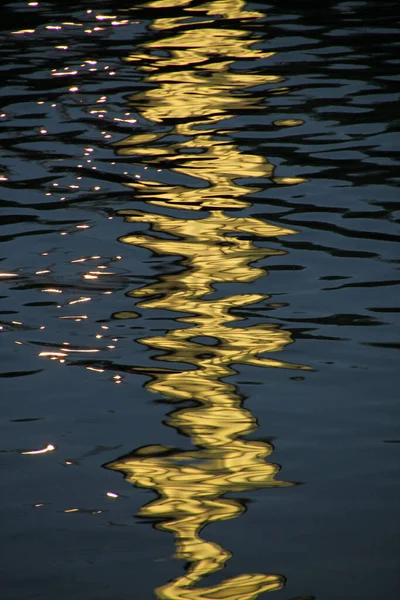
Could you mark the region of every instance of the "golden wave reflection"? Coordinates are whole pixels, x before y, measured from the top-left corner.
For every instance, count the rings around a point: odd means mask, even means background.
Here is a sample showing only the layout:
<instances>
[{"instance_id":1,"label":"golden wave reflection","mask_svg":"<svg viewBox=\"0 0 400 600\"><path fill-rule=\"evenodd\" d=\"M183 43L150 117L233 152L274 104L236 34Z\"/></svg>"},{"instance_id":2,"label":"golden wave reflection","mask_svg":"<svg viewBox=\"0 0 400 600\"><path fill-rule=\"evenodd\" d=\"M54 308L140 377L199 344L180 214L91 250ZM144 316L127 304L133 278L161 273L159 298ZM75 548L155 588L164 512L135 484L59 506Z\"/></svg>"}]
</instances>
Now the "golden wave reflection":
<instances>
[{"instance_id":1,"label":"golden wave reflection","mask_svg":"<svg viewBox=\"0 0 400 600\"><path fill-rule=\"evenodd\" d=\"M196 188L179 185L164 185L158 182L142 180L126 184L136 189L138 198L147 200L152 204L176 206L180 208L241 208L251 205L240 198L257 189L235 184L235 179L253 177L272 178L273 166L260 156L239 152L236 145L221 131L216 131L215 124L236 115L261 109L259 98L249 92L249 88L284 81L281 76L229 71L229 66L236 60L268 58L271 54L252 48L255 41L246 30L204 27L202 22L194 29L192 23L188 30L144 44L142 53L136 53L128 57L127 61L139 61L141 70L150 71L145 81L157 86L130 97L130 103L151 123L174 124L172 132L152 134L134 134L118 143L118 155L145 160L147 165L165 166L173 172L197 178ZM260 17L262 13L250 13L244 10L244 2L211 2L199 7L186 9L195 13L202 12L208 15L221 15L224 19L251 18ZM152 27L170 33L173 24L170 19L155 19ZM168 142L170 136L179 137L179 141ZM159 6L158 1L151 6ZM167 56L159 56L160 51Z\"/></svg>"},{"instance_id":2,"label":"golden wave reflection","mask_svg":"<svg viewBox=\"0 0 400 600\"><path fill-rule=\"evenodd\" d=\"M262 156L242 153L226 131L217 129L217 124L248 111L261 109L259 98L249 91L254 86L281 82L283 77L229 70L235 60L266 58L269 54L253 48L256 39L243 27L243 20L258 19L263 14L245 11L245 1L212 1L193 8L191 0L158 0L145 5L152 8L181 7L183 16L153 19L151 27L160 34L156 40L144 44L140 52L126 59L137 62L147 75L145 81L157 87L132 95L129 101L144 119L163 128L153 133L135 134L118 143L117 152L149 167L161 165L176 174L193 178L193 185L171 184L149 179L131 182L137 197L150 204L190 210L207 209L206 218L186 218L138 210L119 211L128 223L147 223L149 234L130 234L119 239L122 243L146 248L154 254L179 256L180 272L163 274L155 282L131 292L141 308L175 311L185 315L174 320L185 325L160 335L141 339L141 343L160 352L154 360L180 364L175 368L140 368L151 377L147 389L164 397L170 403L186 403L168 415L167 424L190 438L195 446L194 450L180 450L159 445L144 446L106 466L120 472L134 485L154 490L158 497L142 508L139 514L153 520L156 527L174 533L177 547L176 556L188 562L186 574L155 590L161 600L254 600L263 592L278 590L284 586L285 578L277 574L246 574L227 579L210 587L197 587L204 577L223 568L231 553L217 544L203 539L199 534L208 523L237 517L245 511L244 502L224 495L271 487L291 487L294 483L277 480L278 466L266 460L274 449L269 442L242 439L257 429L256 417L243 406L243 398L226 378L235 373L234 364L305 370L306 366L263 355L276 353L292 342L291 333L272 323L240 327L240 309L266 299L268 295L251 292L214 298L217 284L250 283L268 274L257 262L284 252L256 245L253 240L296 234L294 230L275 226L257 218L226 215L223 210L250 206L245 197L257 188L237 183L237 179L254 177L273 180L273 166ZM241 19L241 30L225 26L225 20ZM216 15L222 17L218 28L209 27ZM114 315L121 319L131 316L125 311ZM205 17L193 23L190 17Z\"/></svg>"}]
</instances>

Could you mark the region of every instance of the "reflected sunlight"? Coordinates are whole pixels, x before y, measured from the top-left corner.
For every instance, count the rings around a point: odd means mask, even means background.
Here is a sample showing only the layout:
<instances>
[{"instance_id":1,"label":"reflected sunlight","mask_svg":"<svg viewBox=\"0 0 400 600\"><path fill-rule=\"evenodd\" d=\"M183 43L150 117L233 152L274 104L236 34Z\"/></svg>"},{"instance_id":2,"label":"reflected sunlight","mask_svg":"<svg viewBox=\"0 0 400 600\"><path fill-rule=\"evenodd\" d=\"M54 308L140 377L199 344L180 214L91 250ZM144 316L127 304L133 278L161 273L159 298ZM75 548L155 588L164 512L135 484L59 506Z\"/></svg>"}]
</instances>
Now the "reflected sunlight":
<instances>
[{"instance_id":1,"label":"reflected sunlight","mask_svg":"<svg viewBox=\"0 0 400 600\"><path fill-rule=\"evenodd\" d=\"M129 292L140 308L173 311L186 314L174 320L185 327L168 330L164 335L141 338L139 342L159 352L153 360L180 364L176 369L140 368L151 377L145 387L171 403L185 402L184 406L169 414L167 424L191 439L195 449L183 450L157 445L142 447L106 465L109 469L120 471L131 484L153 490L158 497L140 510L140 516L152 519L155 528L174 533L177 547L176 557L188 562L186 574L155 590L161 600L205 600L219 598L230 600L254 600L263 592L282 589L286 579L280 574L245 574L230 578L210 587L194 587L206 576L223 568L231 553L217 544L203 539L199 534L208 523L237 517L245 511L244 502L238 498L225 498L229 494L273 487L289 487L296 484L276 479L280 467L267 460L274 448L271 443L243 438L258 429L255 416L243 406L243 399L236 386L224 379L236 373L233 364L306 370L308 366L290 363L268 355L281 351L293 341L291 333L273 322L237 327L237 321L246 321L234 311L265 300L269 295L249 292L215 298L210 297L220 283L248 284L268 274L257 262L286 252L257 245L252 241L297 234L295 230L276 226L254 217L229 216L223 211L251 206L248 196L259 188L238 182L239 178L256 178L273 182L274 167L261 155L243 153L224 129L231 116L264 109L262 98L249 92L250 88L283 82L284 77L261 74L229 69L235 60L252 59L252 65L272 55L253 48L257 39L248 31L224 26L226 20L260 19L264 14L245 11L245 1L209 2L192 8L190 1L158 0L145 5L152 8L182 7L183 17L153 19L151 28L160 34L154 41L143 44L142 52L126 57L147 74L144 81L157 86L131 96L129 102L147 122L163 125L164 131L134 134L115 144L118 155L131 158L138 164L163 168L190 179L189 185L141 179L125 184L135 190L136 198L161 207L209 211L204 218L196 219L131 209L118 211L128 223L146 223L150 233L129 234L118 240L125 244L148 249L155 255L179 256L180 271L162 274L154 282ZM124 311L113 315L120 319L136 317L136 312ZM218 28L210 27L214 16L222 17ZM205 20L192 22L201 15Z\"/></svg>"}]
</instances>

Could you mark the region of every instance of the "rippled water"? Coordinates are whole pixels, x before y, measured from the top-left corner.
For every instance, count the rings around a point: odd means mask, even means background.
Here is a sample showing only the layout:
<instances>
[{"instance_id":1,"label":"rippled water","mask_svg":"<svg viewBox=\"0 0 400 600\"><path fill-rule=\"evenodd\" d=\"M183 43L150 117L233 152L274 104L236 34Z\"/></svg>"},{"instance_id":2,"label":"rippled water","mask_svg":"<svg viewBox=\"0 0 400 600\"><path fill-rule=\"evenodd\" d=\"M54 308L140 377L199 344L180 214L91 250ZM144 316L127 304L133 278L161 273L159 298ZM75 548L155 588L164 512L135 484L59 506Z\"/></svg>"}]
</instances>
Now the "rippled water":
<instances>
[{"instance_id":1,"label":"rippled water","mask_svg":"<svg viewBox=\"0 0 400 600\"><path fill-rule=\"evenodd\" d=\"M273 2L266 5L235 1L157 0L141 6L120 0L95 3L6 2L2 10L0 44L3 52L1 102L1 372L2 574L1 597L5 600L100 600L156 597L163 600L254 600L268 590L278 600L373 600L397 597L398 579L399 408L397 387L398 309L399 94L400 34L398 2Z\"/></svg>"}]
</instances>

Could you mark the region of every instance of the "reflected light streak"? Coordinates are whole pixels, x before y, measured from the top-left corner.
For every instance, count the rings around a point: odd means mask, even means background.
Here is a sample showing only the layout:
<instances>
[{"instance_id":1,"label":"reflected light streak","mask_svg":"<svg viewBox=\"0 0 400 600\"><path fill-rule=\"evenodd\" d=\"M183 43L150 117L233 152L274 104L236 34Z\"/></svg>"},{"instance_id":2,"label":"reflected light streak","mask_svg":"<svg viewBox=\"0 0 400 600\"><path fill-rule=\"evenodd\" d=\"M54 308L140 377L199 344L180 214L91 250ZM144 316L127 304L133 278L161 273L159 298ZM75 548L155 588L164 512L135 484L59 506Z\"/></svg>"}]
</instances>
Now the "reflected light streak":
<instances>
[{"instance_id":1,"label":"reflected light streak","mask_svg":"<svg viewBox=\"0 0 400 600\"><path fill-rule=\"evenodd\" d=\"M91 297L82 297L78 299L68 302L69 305L71 305L82 302L86 302L91 300Z\"/></svg>"},{"instance_id":2,"label":"reflected light streak","mask_svg":"<svg viewBox=\"0 0 400 600\"><path fill-rule=\"evenodd\" d=\"M273 121L273 124L277 126L281 126L292 127L302 125L306 122L300 119L285 119L283 120L277 120Z\"/></svg>"},{"instance_id":3,"label":"reflected light streak","mask_svg":"<svg viewBox=\"0 0 400 600\"><path fill-rule=\"evenodd\" d=\"M259 97L243 92L253 86L278 83L284 80L281 76L229 71L228 67L235 59L251 59L266 58L272 55L253 48L254 39L249 39L245 30L203 28L200 26L157 41L144 44L144 53L132 55L125 60L144 61L153 72L146 78L148 82L157 84L156 88L140 92L131 97L131 102L144 118L152 122L167 124L172 119L181 121L174 127L174 134L181 136L191 136L188 140L161 146L157 143L165 134L135 134L117 143L117 153L122 156L132 156L137 160L143 157L147 165L168 161L171 171L203 180L208 186L200 187L167 186L157 182L143 180L126 184L136 190L138 197L153 204L176 206L180 208L241 208L251 205L240 198L258 189L236 184L237 177L273 177L273 167L262 157L238 152L236 145L215 132L215 123L242 111L261 109ZM263 16L259 13L251 14L244 10L244 2L211 2L195 9L229 18ZM170 33L170 20L156 19L153 25ZM161 57L153 54L153 50L166 50L169 55ZM195 155L194 151L201 151L201 160ZM184 65L186 70L173 70ZM210 131L204 126L212 126Z\"/></svg>"},{"instance_id":4,"label":"reflected light streak","mask_svg":"<svg viewBox=\"0 0 400 600\"><path fill-rule=\"evenodd\" d=\"M310 179L299 177L274 177L273 181L278 184L289 185L296 185L302 183L308 182L309 180Z\"/></svg>"},{"instance_id":5,"label":"reflected light streak","mask_svg":"<svg viewBox=\"0 0 400 600\"><path fill-rule=\"evenodd\" d=\"M253 293L250 283L269 274L260 261L286 253L255 243L298 233L294 230L273 225L257 217L225 215L224 210L251 206L249 195L260 189L241 180L258 178L273 184L307 181L302 178L274 178L274 167L264 156L242 152L228 133L220 130L221 122L234 116L266 110L261 101L285 78L254 70L243 71L230 69L235 60L265 59L273 55L253 47L256 40L242 23L265 16L245 9L247 4L240 0L208 2L194 6L192 0L157 0L145 4L150 8L182 7L182 17L160 18L157 9L151 26L159 34L126 59L143 72L150 87L131 96L128 103L150 124L162 124L162 130L136 133L114 144L118 155L132 158L135 164L175 173L191 184L170 184L143 178L125 184L134 189L137 199L162 207L207 211L205 218L191 219L133 209L118 212L129 223L147 225L147 231L125 235L118 241L129 246L147 248L153 255L178 257L176 272L163 273L151 282L128 293L140 308L173 311L185 315L175 318L178 327L158 336L142 338L136 341L157 352L153 360L170 364L170 368L132 367L132 371L149 376L145 387L175 406L165 423L190 439L195 447L186 451L156 444L142 447L104 466L122 473L129 483L154 491L157 497L140 509L139 515L152 521L155 528L173 533L177 545L176 557L187 562L186 573L154 591L160 600L255 600L262 592L282 590L286 579L280 574L246 574L226 579L209 587L198 587L204 577L222 569L231 555L230 551L201 537L201 530L209 523L238 517L247 510L243 500L225 496L271 487L290 488L296 484L277 479L280 467L268 460L274 448L269 442L244 438L258 429L256 418L243 404L243 396L226 378L236 373L235 364L309 371L306 365L287 363L278 354L294 341L291 332L274 323L237 324L246 320L239 311L268 298L268 293ZM219 284L246 284L246 292L217 298L211 296ZM124 310L112 316L119 319L134 318L138 313ZM184 23L188 16L204 16L203 21ZM263 98L250 90L256 86L263 86ZM218 28L211 26L216 15L221 17ZM235 29L234 19L241 19L241 29ZM282 86L278 92L288 93Z\"/></svg>"},{"instance_id":6,"label":"reflected light streak","mask_svg":"<svg viewBox=\"0 0 400 600\"><path fill-rule=\"evenodd\" d=\"M21 452L21 454L26 455L32 455L41 454L53 451L57 448L54 445L50 444L45 448L37 450L27 451Z\"/></svg>"},{"instance_id":7,"label":"reflected light streak","mask_svg":"<svg viewBox=\"0 0 400 600\"><path fill-rule=\"evenodd\" d=\"M95 353L100 352L100 349L90 348L92 349L87 349L69 348L64 348L65 352L87 353Z\"/></svg>"},{"instance_id":8,"label":"reflected light streak","mask_svg":"<svg viewBox=\"0 0 400 600\"><path fill-rule=\"evenodd\" d=\"M13 34L19 35L29 33L27 34L35 33L35 29L23 29L25 30L21 30L10 32Z\"/></svg>"}]
</instances>

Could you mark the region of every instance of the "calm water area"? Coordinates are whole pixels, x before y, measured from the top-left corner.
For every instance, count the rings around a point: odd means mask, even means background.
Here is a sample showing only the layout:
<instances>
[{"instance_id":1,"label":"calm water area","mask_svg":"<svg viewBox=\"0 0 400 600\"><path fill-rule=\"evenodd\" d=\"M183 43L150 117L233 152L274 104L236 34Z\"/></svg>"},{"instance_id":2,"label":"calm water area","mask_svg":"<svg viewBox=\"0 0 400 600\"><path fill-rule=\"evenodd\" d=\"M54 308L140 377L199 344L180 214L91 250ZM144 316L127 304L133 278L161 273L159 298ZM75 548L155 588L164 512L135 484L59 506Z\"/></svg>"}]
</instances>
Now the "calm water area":
<instances>
[{"instance_id":1,"label":"calm water area","mask_svg":"<svg viewBox=\"0 0 400 600\"><path fill-rule=\"evenodd\" d=\"M0 342L1 600L256 600L267 596L278 600L383 600L398 598L400 580L399 295L400 7L397 0L335 1L156 0L141 4L126 0L6 2L0 8L1 89L0 222Z\"/></svg>"}]
</instances>

